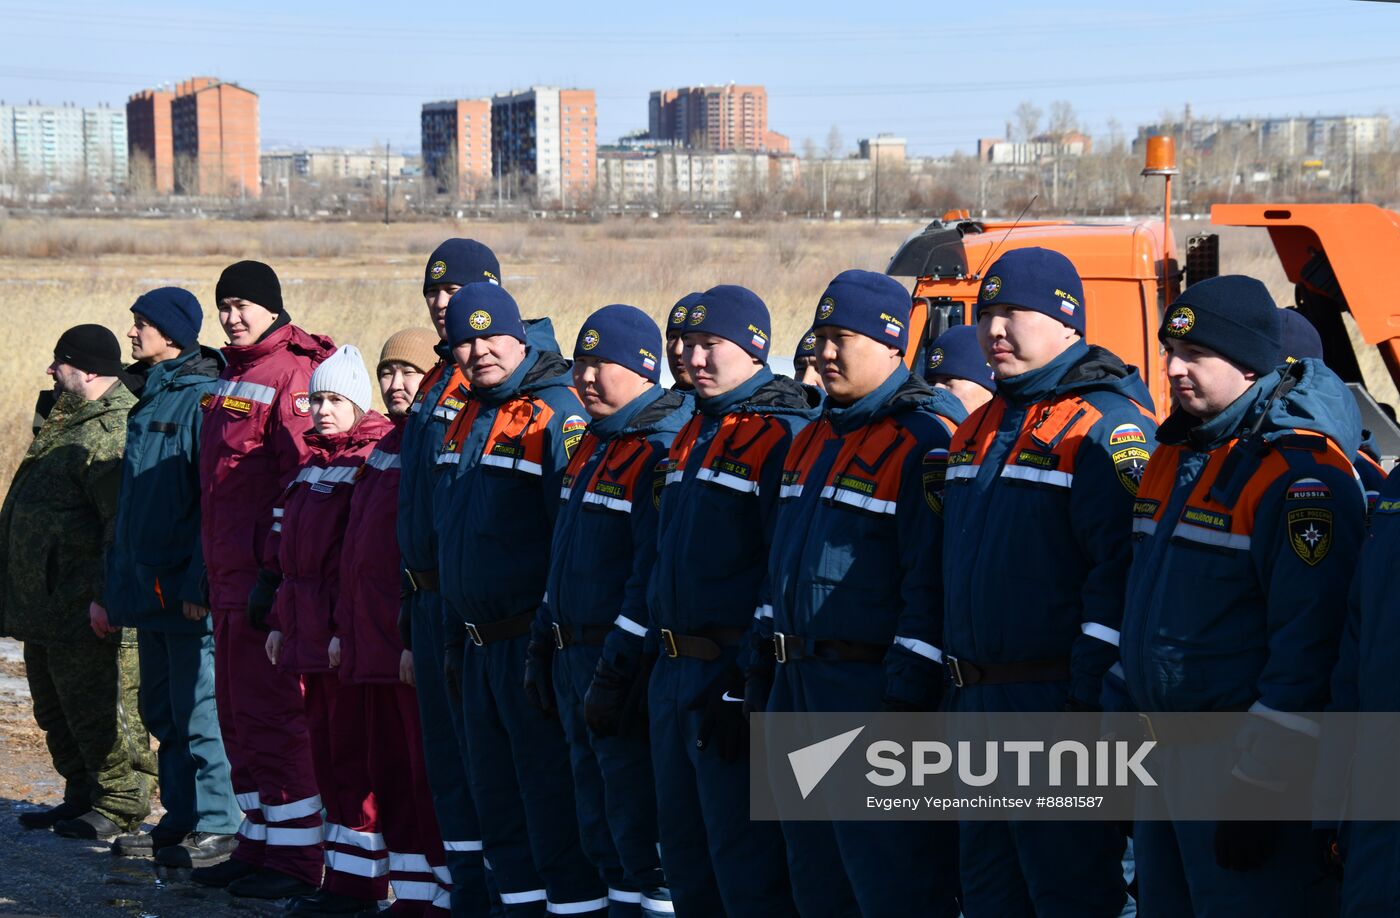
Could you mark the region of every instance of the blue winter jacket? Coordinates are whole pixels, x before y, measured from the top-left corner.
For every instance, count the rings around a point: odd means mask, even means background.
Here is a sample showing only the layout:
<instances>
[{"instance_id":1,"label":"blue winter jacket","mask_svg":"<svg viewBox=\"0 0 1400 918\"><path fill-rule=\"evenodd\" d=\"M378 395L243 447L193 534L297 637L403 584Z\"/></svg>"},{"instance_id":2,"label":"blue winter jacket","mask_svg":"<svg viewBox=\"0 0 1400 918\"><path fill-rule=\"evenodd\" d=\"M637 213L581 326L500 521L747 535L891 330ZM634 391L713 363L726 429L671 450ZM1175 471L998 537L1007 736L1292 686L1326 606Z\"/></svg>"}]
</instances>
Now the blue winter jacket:
<instances>
[{"instance_id":1,"label":"blue winter jacket","mask_svg":"<svg viewBox=\"0 0 1400 918\"><path fill-rule=\"evenodd\" d=\"M663 477L659 517L658 553L648 588L649 625L688 635L709 628L748 628L757 607L766 604L767 561L784 457L793 436L817 415L815 391L763 368L750 380L721 396L697 399L697 411L677 437L657 470Z\"/></svg>"},{"instance_id":2,"label":"blue winter jacket","mask_svg":"<svg viewBox=\"0 0 1400 918\"><path fill-rule=\"evenodd\" d=\"M202 346L150 367L137 402L129 413L114 541L107 556L104 599L111 625L177 633L203 634L211 629L209 616L194 622L183 617L183 601L208 606L200 526L200 484L198 451L203 414L199 400L214 389L226 361L218 351Z\"/></svg>"},{"instance_id":3,"label":"blue winter jacket","mask_svg":"<svg viewBox=\"0 0 1400 918\"><path fill-rule=\"evenodd\" d=\"M508 378L494 387L466 392L465 405L449 428L437 458L438 476L434 493L434 524L439 542L438 565L442 597L464 622L484 623L538 610L545 590L553 528L564 471L587 426L583 409L572 387L571 363L557 353L528 345L524 360Z\"/></svg>"},{"instance_id":4,"label":"blue winter jacket","mask_svg":"<svg viewBox=\"0 0 1400 918\"><path fill-rule=\"evenodd\" d=\"M1204 423L1178 411L1163 424L1134 509L1135 547L1126 596L1121 648L1123 677L1133 706L1142 711L1250 710L1263 716L1240 740L1239 772L1267 784L1295 737L1317 736L1316 724L1296 713L1321 711L1328 700L1328 680L1336 661L1344 614L1339 598L1347 595L1365 529L1365 501L1351 464L1360 440L1360 416L1344 383L1318 361L1305 358L1264 376L1222 413Z\"/></svg>"},{"instance_id":5,"label":"blue winter jacket","mask_svg":"<svg viewBox=\"0 0 1400 918\"><path fill-rule=\"evenodd\" d=\"M891 662L897 669L907 664L907 645L929 647L939 641L930 616L939 579L927 556L938 535L942 479L951 433L967 415L964 405L946 389L934 389L902 366L874 391L845 408L827 400L822 417L796 435L785 461L768 570L771 588L773 630L813 640L839 639L888 646L900 642Z\"/></svg>"},{"instance_id":6,"label":"blue winter jacket","mask_svg":"<svg viewBox=\"0 0 1400 918\"><path fill-rule=\"evenodd\" d=\"M1331 681L1331 709L1344 711L1400 711L1400 678L1396 664L1396 648L1400 646L1400 615L1395 615L1396 597L1400 595L1400 476L1392 475L1385 480L1373 510L1370 528L1349 593L1347 620L1341 643L1339 660Z\"/></svg>"},{"instance_id":7,"label":"blue winter jacket","mask_svg":"<svg viewBox=\"0 0 1400 918\"><path fill-rule=\"evenodd\" d=\"M1069 698L1083 705L1097 705L1102 677L1116 659L1123 590L1130 553L1131 507L1155 431L1150 394L1137 372L1106 350L1078 342L1041 369L998 381L996 398L972 413L955 432L947 464L941 549L942 603L933 613L942 622L943 646L929 649L931 659L947 655L978 664L1069 661Z\"/></svg>"},{"instance_id":8,"label":"blue winter jacket","mask_svg":"<svg viewBox=\"0 0 1400 918\"><path fill-rule=\"evenodd\" d=\"M636 659L647 619L646 588L656 555L658 513L661 481L655 468L695 409L690 394L652 387L609 417L592 420L562 479L550 558L548 590L539 615L538 633L548 633L551 622L572 626L620 624L614 641L633 646L628 659Z\"/></svg>"},{"instance_id":9,"label":"blue winter jacket","mask_svg":"<svg viewBox=\"0 0 1400 918\"><path fill-rule=\"evenodd\" d=\"M465 403L462 393L457 391L461 384L461 376L455 365L451 351L444 343L435 348L442 360L425 378L411 407L402 433L397 535L404 567L411 570L431 570L437 566L437 541L433 521L433 498L436 459L447 429Z\"/></svg>"}]
</instances>

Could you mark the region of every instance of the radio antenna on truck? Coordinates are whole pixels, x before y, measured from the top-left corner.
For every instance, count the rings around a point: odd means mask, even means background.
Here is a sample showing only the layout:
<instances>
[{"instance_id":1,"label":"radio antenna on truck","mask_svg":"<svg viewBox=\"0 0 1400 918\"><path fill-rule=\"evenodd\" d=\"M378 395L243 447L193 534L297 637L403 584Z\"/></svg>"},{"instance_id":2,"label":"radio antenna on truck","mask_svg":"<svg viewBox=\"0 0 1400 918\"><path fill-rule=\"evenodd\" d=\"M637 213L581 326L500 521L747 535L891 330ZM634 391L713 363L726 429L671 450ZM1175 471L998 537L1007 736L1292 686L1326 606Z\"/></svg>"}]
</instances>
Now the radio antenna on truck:
<instances>
[{"instance_id":1,"label":"radio antenna on truck","mask_svg":"<svg viewBox=\"0 0 1400 918\"><path fill-rule=\"evenodd\" d=\"M976 279L980 279L984 270L1012 232L1019 224L1039 196L1038 191L1027 203L1019 215L999 241L992 248L984 258L984 260L973 276Z\"/></svg>"}]
</instances>

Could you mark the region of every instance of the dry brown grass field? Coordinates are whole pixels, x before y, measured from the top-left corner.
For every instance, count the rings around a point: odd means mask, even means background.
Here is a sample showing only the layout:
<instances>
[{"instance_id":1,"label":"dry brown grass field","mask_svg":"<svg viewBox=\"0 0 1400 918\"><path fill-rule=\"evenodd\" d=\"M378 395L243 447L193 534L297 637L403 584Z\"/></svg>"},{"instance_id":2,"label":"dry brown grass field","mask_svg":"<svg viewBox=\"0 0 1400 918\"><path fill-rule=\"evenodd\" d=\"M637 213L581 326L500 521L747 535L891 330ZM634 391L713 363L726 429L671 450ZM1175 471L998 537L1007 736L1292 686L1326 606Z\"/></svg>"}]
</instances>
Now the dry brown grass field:
<instances>
[{"instance_id":1,"label":"dry brown grass field","mask_svg":"<svg viewBox=\"0 0 1400 918\"><path fill-rule=\"evenodd\" d=\"M372 362L386 336L404 326L427 323L420 293L425 256L445 237L463 235L482 239L499 254L505 281L529 316L552 316L560 343L568 350L584 317L596 307L617 301L637 305L661 320L679 295L719 283L740 283L758 292L773 310L775 353L789 354L828 278L848 267L882 270L898 243L921 224L908 222L777 223L702 223L644 220L583 225L554 222L515 223L345 224L165 220L0 220L0 315L5 319L5 359L0 389L0 485L5 487L28 442L34 397L50 383L44 373L59 333L74 324L96 321L120 335L130 326L129 306L140 293L157 286L176 285L191 289L205 306L205 342L222 342L213 308L213 288L223 266L246 257L272 263L282 280L285 303L298 325L358 346ZM1226 229L1222 235L1223 268L1262 277L1282 303L1291 301L1291 291L1263 232ZM1196 226L1181 226L1177 238L1202 230Z\"/></svg>"}]
</instances>

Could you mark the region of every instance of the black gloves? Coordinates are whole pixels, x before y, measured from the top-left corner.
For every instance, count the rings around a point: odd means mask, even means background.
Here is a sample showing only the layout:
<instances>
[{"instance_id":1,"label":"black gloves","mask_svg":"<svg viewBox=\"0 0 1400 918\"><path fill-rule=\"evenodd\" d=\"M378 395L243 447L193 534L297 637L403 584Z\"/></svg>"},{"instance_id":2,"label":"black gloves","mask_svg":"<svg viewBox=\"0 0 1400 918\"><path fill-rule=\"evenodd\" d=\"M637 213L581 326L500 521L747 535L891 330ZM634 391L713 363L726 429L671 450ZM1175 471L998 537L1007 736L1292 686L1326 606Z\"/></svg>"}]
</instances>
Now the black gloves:
<instances>
[{"instance_id":1,"label":"black gloves","mask_svg":"<svg viewBox=\"0 0 1400 918\"><path fill-rule=\"evenodd\" d=\"M528 701L548 719L557 718L557 708L552 676L552 662L555 649L554 642L537 635L532 637L528 644L524 672L524 689Z\"/></svg>"},{"instance_id":2,"label":"black gloves","mask_svg":"<svg viewBox=\"0 0 1400 918\"><path fill-rule=\"evenodd\" d=\"M698 747L702 750L713 748L724 761L736 761L743 755L747 741L748 724L744 716L745 677L736 666L728 666L689 704L688 709L703 712L697 740Z\"/></svg>"},{"instance_id":3,"label":"black gloves","mask_svg":"<svg viewBox=\"0 0 1400 918\"><path fill-rule=\"evenodd\" d=\"M888 712L920 712L937 710L942 698L944 683L944 670L939 663L913 652L895 643L886 653L884 664L886 679L886 687L881 704L881 710Z\"/></svg>"},{"instance_id":4,"label":"black gloves","mask_svg":"<svg viewBox=\"0 0 1400 918\"><path fill-rule=\"evenodd\" d=\"M1264 821L1223 821L1217 823L1214 839L1215 862L1224 870L1251 871L1262 867L1275 852L1278 833L1278 823ZM1273 792L1237 778L1230 792L1231 797L1252 812L1269 809L1270 801L1277 797Z\"/></svg>"},{"instance_id":5,"label":"black gloves","mask_svg":"<svg viewBox=\"0 0 1400 918\"><path fill-rule=\"evenodd\" d=\"M282 579L280 573L260 569L248 599L246 612L248 625L255 630L265 632L270 631L267 621L274 602L276 591Z\"/></svg>"},{"instance_id":6,"label":"black gloves","mask_svg":"<svg viewBox=\"0 0 1400 918\"><path fill-rule=\"evenodd\" d=\"M584 700L584 716L590 730L598 736L607 737L647 733L646 699L651 675L657 658L657 652L642 650L635 668L629 667L627 657L619 654L611 661L607 653L600 657L591 683Z\"/></svg>"}]
</instances>

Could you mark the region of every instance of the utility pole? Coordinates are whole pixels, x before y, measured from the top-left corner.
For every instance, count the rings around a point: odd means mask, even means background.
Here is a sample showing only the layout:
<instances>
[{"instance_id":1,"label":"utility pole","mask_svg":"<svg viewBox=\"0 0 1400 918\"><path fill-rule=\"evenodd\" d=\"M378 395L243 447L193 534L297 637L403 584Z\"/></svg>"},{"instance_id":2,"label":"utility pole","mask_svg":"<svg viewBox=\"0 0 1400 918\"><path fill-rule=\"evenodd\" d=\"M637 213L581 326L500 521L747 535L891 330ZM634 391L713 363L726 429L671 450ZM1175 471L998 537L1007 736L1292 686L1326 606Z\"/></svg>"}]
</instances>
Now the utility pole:
<instances>
[{"instance_id":1,"label":"utility pole","mask_svg":"<svg viewBox=\"0 0 1400 918\"><path fill-rule=\"evenodd\" d=\"M827 214L828 210L828 195L827 168L828 158L822 158L822 213L824 218Z\"/></svg>"},{"instance_id":2,"label":"utility pole","mask_svg":"<svg viewBox=\"0 0 1400 918\"><path fill-rule=\"evenodd\" d=\"M872 144L871 147L874 156L875 164L874 175L875 179L874 186L874 199L873 206L875 223L878 224L880 219L879 197L880 189L880 163L881 157L878 147Z\"/></svg>"},{"instance_id":3,"label":"utility pole","mask_svg":"<svg viewBox=\"0 0 1400 918\"><path fill-rule=\"evenodd\" d=\"M390 143L386 140L385 149L385 180L384 184L385 188L385 201L384 222L386 226L390 224L390 195L391 189L390 166Z\"/></svg>"}]
</instances>

